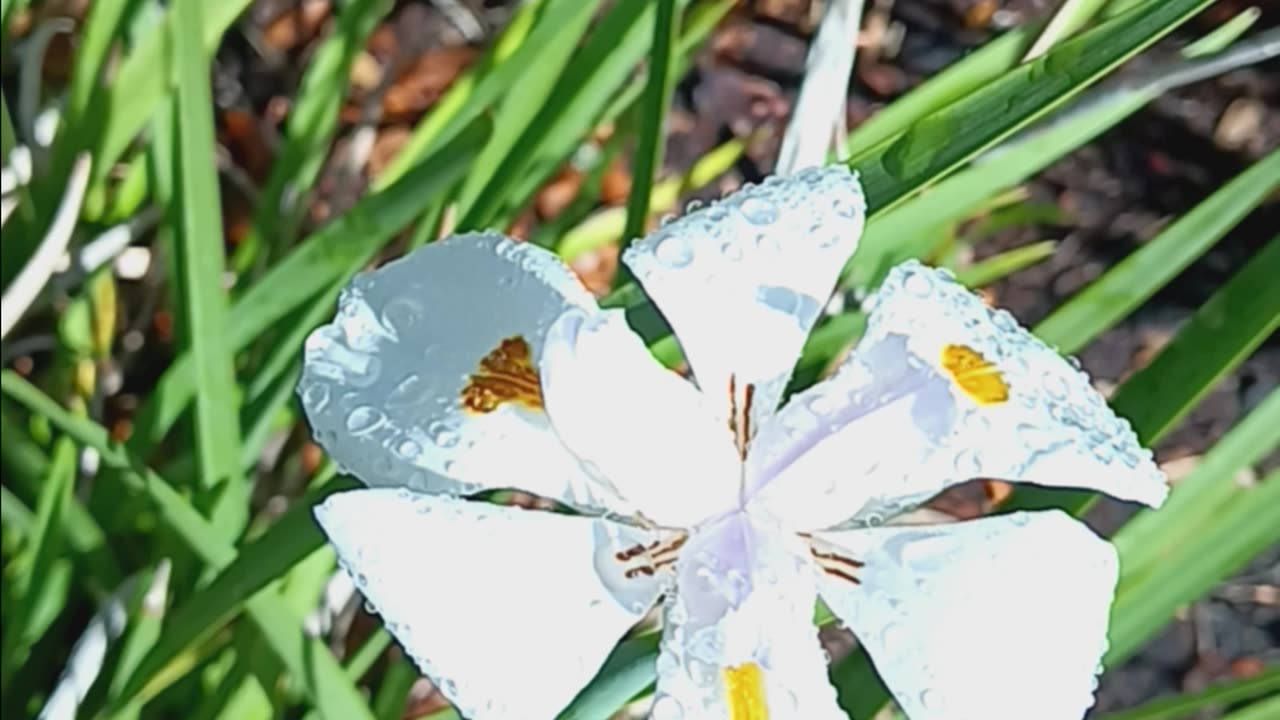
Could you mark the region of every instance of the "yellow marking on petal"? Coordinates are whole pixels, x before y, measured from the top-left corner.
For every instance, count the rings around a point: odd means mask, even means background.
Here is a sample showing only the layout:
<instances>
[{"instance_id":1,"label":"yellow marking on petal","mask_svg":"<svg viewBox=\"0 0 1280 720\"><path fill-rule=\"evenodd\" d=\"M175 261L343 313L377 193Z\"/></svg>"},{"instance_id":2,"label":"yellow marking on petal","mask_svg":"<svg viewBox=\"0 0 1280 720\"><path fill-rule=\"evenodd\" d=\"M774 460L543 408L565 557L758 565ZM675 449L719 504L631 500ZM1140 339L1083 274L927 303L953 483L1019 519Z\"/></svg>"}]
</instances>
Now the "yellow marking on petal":
<instances>
[{"instance_id":1,"label":"yellow marking on petal","mask_svg":"<svg viewBox=\"0 0 1280 720\"><path fill-rule=\"evenodd\" d=\"M478 414L485 414L495 410L504 403L512 403L533 410L541 410L543 406L539 375L533 365L530 347L524 337L515 336L505 339L480 361L476 372L470 375L468 383L461 392L462 404L465 410Z\"/></svg>"},{"instance_id":2,"label":"yellow marking on petal","mask_svg":"<svg viewBox=\"0 0 1280 720\"><path fill-rule=\"evenodd\" d=\"M951 344L943 347L941 363L943 367L963 391L977 403L985 405L1001 404L1009 399L1009 388L998 368L977 351L967 346Z\"/></svg>"},{"instance_id":3,"label":"yellow marking on petal","mask_svg":"<svg viewBox=\"0 0 1280 720\"><path fill-rule=\"evenodd\" d=\"M769 716L765 693L763 672L759 665L751 663L723 669L723 676L730 720L768 720Z\"/></svg>"}]
</instances>

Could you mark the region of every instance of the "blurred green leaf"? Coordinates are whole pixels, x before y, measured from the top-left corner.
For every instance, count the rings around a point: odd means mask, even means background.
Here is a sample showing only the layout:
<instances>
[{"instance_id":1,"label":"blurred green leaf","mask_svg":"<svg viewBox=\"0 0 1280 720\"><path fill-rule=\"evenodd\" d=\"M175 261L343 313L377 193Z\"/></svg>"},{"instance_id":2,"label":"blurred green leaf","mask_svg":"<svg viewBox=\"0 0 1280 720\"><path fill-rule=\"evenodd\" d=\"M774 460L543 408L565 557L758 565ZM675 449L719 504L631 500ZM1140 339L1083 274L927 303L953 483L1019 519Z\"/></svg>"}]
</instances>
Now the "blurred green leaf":
<instances>
[{"instance_id":1,"label":"blurred green leaf","mask_svg":"<svg viewBox=\"0 0 1280 720\"><path fill-rule=\"evenodd\" d=\"M1100 720L1191 720L1210 708L1226 706L1270 694L1280 693L1280 668L1272 668L1257 676L1212 686L1197 693L1161 698L1133 710L1106 714Z\"/></svg>"},{"instance_id":2,"label":"blurred green leaf","mask_svg":"<svg viewBox=\"0 0 1280 720\"><path fill-rule=\"evenodd\" d=\"M244 348L294 311L316 301L319 293L359 271L396 232L405 227L435 195L447 189L463 172L487 133L487 125L480 121L385 190L365 196L354 208L311 235L233 303L224 344L233 352ZM161 440L190 401L195 391L193 356L186 354L179 356L157 382L151 397L138 411L129 445L132 453L143 457ZM299 353L300 345L281 351Z\"/></svg>"},{"instance_id":3,"label":"blurred green leaf","mask_svg":"<svg viewBox=\"0 0 1280 720\"><path fill-rule=\"evenodd\" d=\"M266 245L280 249L291 244L307 205L306 200L328 154L338 126L340 108L349 88L352 67L379 22L393 8L393 0L355 0L343 6L334 32L313 55L291 107L282 143L271 166L271 172L258 199L251 232L238 246L233 264L237 271L244 272L253 259L261 266L267 262Z\"/></svg>"},{"instance_id":4,"label":"blurred green leaf","mask_svg":"<svg viewBox=\"0 0 1280 720\"><path fill-rule=\"evenodd\" d=\"M1065 353L1073 353L1130 313L1211 247L1275 190L1280 180L1280 150L1276 150L1222 187L1138 250L1127 256L1097 280L1055 310L1038 325L1036 333Z\"/></svg>"},{"instance_id":5,"label":"blurred green leaf","mask_svg":"<svg viewBox=\"0 0 1280 720\"><path fill-rule=\"evenodd\" d=\"M1274 282L1275 268L1280 266L1280 238L1275 238L1207 301L1150 364L1136 373L1117 389L1110 403L1116 412L1129 420L1142 443L1154 444L1177 424L1219 380L1235 368L1280 326L1280 285ZM1092 493L1031 487L1019 487L1002 508L1008 510L1029 510L1059 507L1079 514L1089 507L1096 497Z\"/></svg>"},{"instance_id":6,"label":"blurred green leaf","mask_svg":"<svg viewBox=\"0 0 1280 720\"><path fill-rule=\"evenodd\" d=\"M1269 699L1263 699L1231 714L1223 718L1223 720L1272 720L1280 714L1280 695Z\"/></svg>"},{"instance_id":7,"label":"blurred green leaf","mask_svg":"<svg viewBox=\"0 0 1280 720\"><path fill-rule=\"evenodd\" d=\"M74 440L97 450L104 466L122 471L120 476L130 488L144 492L154 505L158 517L201 560L216 570L224 569L235 561L237 552L227 539L173 489L168 482L128 453L123 446L110 440L106 431L91 421L73 416L17 374L0 370L0 390L33 412L44 417ZM301 620L273 593L260 593L247 602L250 617L267 644L326 717L360 720L372 717L362 697L330 652L321 642L304 634ZM119 700L123 704L132 698L127 691ZM130 682L129 689L140 690Z\"/></svg>"},{"instance_id":8,"label":"blurred green leaf","mask_svg":"<svg viewBox=\"0 0 1280 720\"><path fill-rule=\"evenodd\" d=\"M62 557L64 542L63 529L66 507L71 499L76 474L77 448L69 438L60 438L55 444L47 475L42 483L29 542L14 567L6 568L6 576L13 572L10 600L3 610L6 621L3 639L0 643L3 681L6 689L13 674L23 662L32 644L38 641L61 608L65 599L59 596L57 578L53 568L60 562L67 563Z\"/></svg>"},{"instance_id":9,"label":"blurred green leaf","mask_svg":"<svg viewBox=\"0 0 1280 720\"><path fill-rule=\"evenodd\" d=\"M647 50L654 9L651 2L617 3L599 22L572 58L566 70L513 147L514 151L502 158L473 205L466 209L457 226L462 230L491 227L528 198L513 195L512 187L530 177L546 178L584 137Z\"/></svg>"},{"instance_id":10,"label":"blurred green leaf","mask_svg":"<svg viewBox=\"0 0 1280 720\"><path fill-rule=\"evenodd\" d=\"M1150 0L1142 5L1060 45L1041 58L1015 68L982 89L920 119L898 135L850 161L851 166L859 170L870 208L882 210L891 206L1017 130L1051 111L1120 63L1149 46L1208 4L1211 0Z\"/></svg>"},{"instance_id":11,"label":"blurred green leaf","mask_svg":"<svg viewBox=\"0 0 1280 720\"><path fill-rule=\"evenodd\" d=\"M213 103L209 82L209 65L200 46L181 42L175 49L178 86L173 118L176 141L173 176L176 184L169 199L169 218L175 229L174 260L180 272L176 279L181 338L192 359L195 386L195 447L199 461L198 481L213 503L209 507L211 522L229 537L237 536L247 520L249 493L239 467L239 424L232 348L226 344L226 295L222 286L225 264L212 113ZM173 5L175 32L187 37L202 37L202 0L180 0Z\"/></svg>"},{"instance_id":12,"label":"blurred green leaf","mask_svg":"<svg viewBox=\"0 0 1280 720\"><path fill-rule=\"evenodd\" d=\"M675 80L673 69L673 47L678 25L675 0L656 0L657 11L654 16L653 33L647 70L648 79L639 109L639 138L633 161L634 167L623 238L628 239L642 236L648 221L652 186L662 165L663 150L666 138L665 127ZM629 274L620 266L617 279L625 279Z\"/></svg>"}]
</instances>

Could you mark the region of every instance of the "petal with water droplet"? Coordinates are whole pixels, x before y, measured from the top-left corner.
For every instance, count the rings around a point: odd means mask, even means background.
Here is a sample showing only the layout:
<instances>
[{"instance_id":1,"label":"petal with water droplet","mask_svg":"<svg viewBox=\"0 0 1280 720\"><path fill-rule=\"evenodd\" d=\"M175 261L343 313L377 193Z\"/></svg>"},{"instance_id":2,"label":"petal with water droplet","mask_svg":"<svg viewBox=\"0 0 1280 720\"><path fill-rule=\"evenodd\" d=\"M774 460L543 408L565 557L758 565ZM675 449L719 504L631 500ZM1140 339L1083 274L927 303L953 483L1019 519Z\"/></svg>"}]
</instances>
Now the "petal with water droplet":
<instances>
[{"instance_id":1,"label":"petal with water droplet","mask_svg":"<svg viewBox=\"0 0 1280 720\"><path fill-rule=\"evenodd\" d=\"M856 176L842 166L808 169L787 178L773 177L683 216L633 244L624 254L625 261L671 325L702 389L721 403L720 413L731 416L724 397L732 374L738 386L755 385L751 424L757 428L774 411L804 342L828 300L840 270L853 253L862 230L866 203Z\"/></svg>"},{"instance_id":2,"label":"petal with water droplet","mask_svg":"<svg viewBox=\"0 0 1280 720\"><path fill-rule=\"evenodd\" d=\"M727 718L797 718L829 720L844 719L827 676L827 661L813 624L814 582L803 545L795 537L736 512L694 531L681 549L675 593L666 600L664 633L658 663L655 711L678 707L687 720L723 720Z\"/></svg>"},{"instance_id":3,"label":"petal with water droplet","mask_svg":"<svg viewBox=\"0 0 1280 720\"><path fill-rule=\"evenodd\" d=\"M929 459L954 431L956 408L943 378L926 367L911 365L904 340L896 337L862 347L830 378L792 397L756 438L747 459L746 474L750 506L773 515L786 526L800 532L836 526L851 520L856 524L873 524L897 513L896 500L910 488L935 482L933 476L923 476Z\"/></svg>"},{"instance_id":4,"label":"petal with water droplet","mask_svg":"<svg viewBox=\"0 0 1280 720\"><path fill-rule=\"evenodd\" d=\"M528 510L385 488L338 492L314 510L348 573L419 668L471 719L553 718L595 674L620 637L652 607L662 589L657 577L639 574L628 577L598 570L601 557L607 562L635 546L648 546L658 535L608 521Z\"/></svg>"},{"instance_id":5,"label":"petal with water droplet","mask_svg":"<svg viewBox=\"0 0 1280 720\"><path fill-rule=\"evenodd\" d=\"M910 504L922 502L951 484L982 477L1097 490L1116 497L1158 507L1169 492L1164 477L1127 422L1116 415L1077 366L1023 328L1006 311L989 309L977 295L964 288L949 273L909 261L893 269L872 301L862 347L895 337L904 338L910 354L948 380L958 414L957 430L945 452L935 453L924 476L932 481L908 489L903 500Z\"/></svg>"},{"instance_id":6,"label":"petal with water droplet","mask_svg":"<svg viewBox=\"0 0 1280 720\"><path fill-rule=\"evenodd\" d=\"M852 630L907 716L914 720L948 720L956 718L1079 720L1093 703L1096 667L1105 652L1109 612L1119 569L1114 548L1081 523L1059 511L1007 515L934 527L892 527L814 533L815 550L859 560L858 584L822 571L817 585L824 603Z\"/></svg>"},{"instance_id":7,"label":"petal with water droplet","mask_svg":"<svg viewBox=\"0 0 1280 720\"><path fill-rule=\"evenodd\" d=\"M687 527L728 509L738 500L740 463L726 425L718 421L710 401L689 382L660 365L628 325L621 311L607 311L593 315L572 310L561 317L548 335L540 363L547 413L559 437L581 460L611 486L625 502L655 522L674 527Z\"/></svg>"},{"instance_id":8,"label":"petal with water droplet","mask_svg":"<svg viewBox=\"0 0 1280 720\"><path fill-rule=\"evenodd\" d=\"M591 510L617 504L605 489L597 486L556 438L543 412L535 360L549 326L569 307L596 313L595 302L569 270L550 253L492 233L448 237L354 279L342 294L334 321L315 330L306 341L304 369L299 388L302 404L318 440L337 462L371 486L408 486L420 491L461 494L494 487L515 487Z\"/></svg>"}]
</instances>

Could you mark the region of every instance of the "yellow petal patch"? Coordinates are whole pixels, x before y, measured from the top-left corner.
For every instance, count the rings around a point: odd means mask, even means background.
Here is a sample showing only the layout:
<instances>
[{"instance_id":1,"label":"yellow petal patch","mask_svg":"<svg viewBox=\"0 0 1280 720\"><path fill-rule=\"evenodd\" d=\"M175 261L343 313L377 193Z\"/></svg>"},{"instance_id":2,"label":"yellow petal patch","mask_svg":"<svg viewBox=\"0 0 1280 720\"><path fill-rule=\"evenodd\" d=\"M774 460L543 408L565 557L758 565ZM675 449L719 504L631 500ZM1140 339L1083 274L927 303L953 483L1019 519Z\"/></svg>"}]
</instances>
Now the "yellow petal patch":
<instances>
[{"instance_id":1,"label":"yellow petal patch","mask_svg":"<svg viewBox=\"0 0 1280 720\"><path fill-rule=\"evenodd\" d=\"M768 720L769 716L765 693L763 673L759 665L752 663L726 668L723 672L727 702L729 709L729 720Z\"/></svg>"},{"instance_id":2,"label":"yellow petal patch","mask_svg":"<svg viewBox=\"0 0 1280 720\"><path fill-rule=\"evenodd\" d=\"M979 352L967 346L951 344L943 348L941 363L943 368L950 374L957 385L977 403L985 405L1001 404L1009 399L1009 388L1000 371Z\"/></svg>"},{"instance_id":3,"label":"yellow petal patch","mask_svg":"<svg viewBox=\"0 0 1280 720\"><path fill-rule=\"evenodd\" d=\"M514 336L504 340L481 360L476 372L471 375L461 394L462 405L469 412L480 414L492 412L502 404L509 402L533 410L541 410L543 406L539 376L533 365L530 347L524 337Z\"/></svg>"}]
</instances>

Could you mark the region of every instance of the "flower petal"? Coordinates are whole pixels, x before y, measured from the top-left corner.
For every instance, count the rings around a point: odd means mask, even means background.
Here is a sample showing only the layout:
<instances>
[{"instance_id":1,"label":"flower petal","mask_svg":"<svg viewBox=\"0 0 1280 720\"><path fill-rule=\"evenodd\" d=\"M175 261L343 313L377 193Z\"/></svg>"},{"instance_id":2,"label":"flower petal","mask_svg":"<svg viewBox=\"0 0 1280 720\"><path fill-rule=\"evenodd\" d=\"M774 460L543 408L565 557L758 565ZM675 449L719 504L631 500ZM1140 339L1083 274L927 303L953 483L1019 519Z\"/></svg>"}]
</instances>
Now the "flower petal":
<instances>
[{"instance_id":1,"label":"flower petal","mask_svg":"<svg viewBox=\"0 0 1280 720\"><path fill-rule=\"evenodd\" d=\"M612 500L598 490L551 431L544 412L535 362L548 326L569 307L595 312L595 302L567 268L549 252L490 233L449 237L354 279L342 294L334 323L317 328L308 339L299 394L318 441L340 465L372 486L405 486L424 492L458 494L499 487L517 488L592 510L607 507Z\"/></svg>"},{"instance_id":2,"label":"flower petal","mask_svg":"<svg viewBox=\"0 0 1280 720\"><path fill-rule=\"evenodd\" d=\"M704 392L721 399L728 391L731 376L738 393L753 385L752 424L756 428L773 413L806 338L827 301L842 267L853 253L863 228L865 202L856 176L843 166L804 170L786 178L772 177L670 223L630 246L623 258L671 325ZM718 410L728 414L728 402Z\"/></svg>"},{"instance_id":3,"label":"flower petal","mask_svg":"<svg viewBox=\"0 0 1280 720\"><path fill-rule=\"evenodd\" d=\"M854 515L863 524L880 524L887 516L875 512L894 503L905 480L925 469L927 461L953 431L956 413L947 380L912 359L902 337L890 336L873 345L864 344L832 377L792 397L780 412L762 428L747 459L747 483L750 507L772 515L789 528L800 531L834 527ZM916 482L933 482L930 477Z\"/></svg>"},{"instance_id":4,"label":"flower petal","mask_svg":"<svg viewBox=\"0 0 1280 720\"><path fill-rule=\"evenodd\" d=\"M978 477L990 477L1045 485L1094 489L1119 498L1159 506L1168 493L1165 479L1126 421L1116 416L1082 371L1019 325L1008 312L988 309L977 295L962 287L950 273L909 261L893 269L872 302L864 343L874 343L893 335L905 337L910 354L948 380L956 403L958 429L946 452L935 455L929 473L912 478L932 477L928 484L909 483L902 494L908 502L921 502L949 485Z\"/></svg>"},{"instance_id":5,"label":"flower petal","mask_svg":"<svg viewBox=\"0 0 1280 720\"><path fill-rule=\"evenodd\" d=\"M546 346L541 358L542 382L549 416L562 441L633 509L661 524L684 528L731 507L739 499L740 465L728 427L716 420L708 399L683 378L661 366L649 353L642 340L630 330L621 311L590 313L571 311L564 314L547 335Z\"/></svg>"},{"instance_id":6,"label":"flower petal","mask_svg":"<svg viewBox=\"0 0 1280 720\"><path fill-rule=\"evenodd\" d=\"M753 502L798 529L815 529L841 524L874 525L923 503L951 485L981 477L1098 490L1123 499L1159 506L1168 492L1164 478L1125 420L1118 418L1080 370L1020 326L1004 311L992 311L948 274L910 261L895 268L872 303L867 332L844 367L833 377L794 397L761 431L748 458L748 492L756 496Z\"/></svg>"},{"instance_id":7,"label":"flower petal","mask_svg":"<svg viewBox=\"0 0 1280 720\"><path fill-rule=\"evenodd\" d=\"M1105 649L1109 610L1117 578L1117 560L1113 547L1079 522L1059 511L1013 514L936 527L888 527L814 534L814 548L823 569L818 591L831 610L851 628L910 720L981 717L993 720L1079 720L1094 702L1095 676ZM846 573L850 562L864 565Z\"/></svg>"},{"instance_id":8,"label":"flower petal","mask_svg":"<svg viewBox=\"0 0 1280 720\"><path fill-rule=\"evenodd\" d=\"M415 493L404 489L379 488L336 493L315 509L316 517L337 550L340 561L408 654L465 716L472 719L553 718L593 676L621 636L649 610L662 588L654 574L626 573L628 563L617 560L632 546L646 547L656 535L612 522Z\"/></svg>"},{"instance_id":9,"label":"flower petal","mask_svg":"<svg viewBox=\"0 0 1280 720\"><path fill-rule=\"evenodd\" d=\"M652 712L652 720L717 720L754 718L844 720L827 675L827 662L813 623L814 578L798 538L757 524L743 513L735 513L694 532L681 550L675 595L668 595L665 611L665 627L657 669L657 692Z\"/></svg>"}]
</instances>

